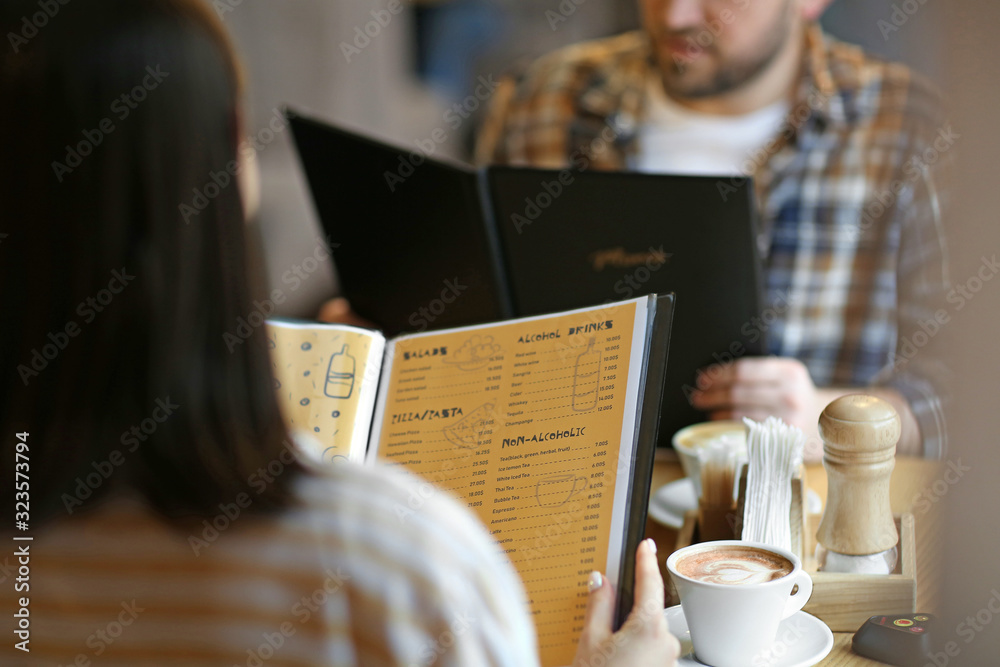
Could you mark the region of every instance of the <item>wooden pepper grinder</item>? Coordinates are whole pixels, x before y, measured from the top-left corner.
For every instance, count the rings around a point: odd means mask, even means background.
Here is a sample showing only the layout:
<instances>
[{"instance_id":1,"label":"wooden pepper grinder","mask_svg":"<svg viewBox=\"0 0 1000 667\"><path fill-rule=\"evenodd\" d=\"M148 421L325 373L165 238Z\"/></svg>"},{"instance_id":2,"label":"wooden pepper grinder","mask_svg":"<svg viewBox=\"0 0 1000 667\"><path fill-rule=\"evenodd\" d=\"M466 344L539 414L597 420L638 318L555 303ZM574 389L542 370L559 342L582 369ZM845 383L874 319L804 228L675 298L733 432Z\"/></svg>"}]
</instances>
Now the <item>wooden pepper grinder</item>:
<instances>
[{"instance_id":1,"label":"wooden pepper grinder","mask_svg":"<svg viewBox=\"0 0 1000 667\"><path fill-rule=\"evenodd\" d=\"M895 462L895 448L901 432L901 422L894 408L885 400L865 395L849 395L837 399L828 405L819 418L819 432L824 444L824 464L828 478L828 493L825 511L818 532L817 560L822 571L832 572L887 574L892 572L896 564L898 536L890 504L890 478Z\"/></svg>"}]
</instances>

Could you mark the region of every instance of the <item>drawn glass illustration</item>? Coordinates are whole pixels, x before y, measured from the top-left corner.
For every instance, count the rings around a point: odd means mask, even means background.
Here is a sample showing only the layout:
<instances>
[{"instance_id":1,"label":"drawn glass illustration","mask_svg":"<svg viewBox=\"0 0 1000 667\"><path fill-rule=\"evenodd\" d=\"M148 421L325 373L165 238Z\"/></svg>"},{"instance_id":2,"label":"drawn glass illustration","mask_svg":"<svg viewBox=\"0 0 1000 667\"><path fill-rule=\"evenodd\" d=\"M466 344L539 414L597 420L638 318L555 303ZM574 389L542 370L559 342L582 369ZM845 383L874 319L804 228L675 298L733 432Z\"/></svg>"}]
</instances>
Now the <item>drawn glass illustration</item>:
<instances>
[{"instance_id":1,"label":"drawn glass illustration","mask_svg":"<svg viewBox=\"0 0 1000 667\"><path fill-rule=\"evenodd\" d=\"M571 473L548 476L538 481L536 485L536 499L540 507L549 508L557 508L563 506L572 498L587 488L588 482L586 477Z\"/></svg>"}]
</instances>

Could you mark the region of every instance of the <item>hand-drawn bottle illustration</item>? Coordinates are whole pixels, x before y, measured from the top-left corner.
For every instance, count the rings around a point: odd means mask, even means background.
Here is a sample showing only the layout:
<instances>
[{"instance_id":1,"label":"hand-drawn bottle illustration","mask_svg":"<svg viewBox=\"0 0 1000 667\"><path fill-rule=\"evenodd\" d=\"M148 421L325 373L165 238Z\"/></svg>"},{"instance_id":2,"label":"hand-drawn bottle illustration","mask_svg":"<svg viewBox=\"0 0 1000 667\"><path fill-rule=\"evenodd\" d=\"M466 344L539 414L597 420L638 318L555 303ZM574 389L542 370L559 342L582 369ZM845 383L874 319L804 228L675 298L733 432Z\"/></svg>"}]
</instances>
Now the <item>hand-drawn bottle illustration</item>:
<instances>
[{"instance_id":1,"label":"hand-drawn bottle illustration","mask_svg":"<svg viewBox=\"0 0 1000 667\"><path fill-rule=\"evenodd\" d=\"M583 412L592 410L596 407L598 399L598 382L600 374L602 357L599 349L595 349L596 338L591 337L587 349L577 357L574 373L572 407L574 411Z\"/></svg>"},{"instance_id":2,"label":"hand-drawn bottle illustration","mask_svg":"<svg viewBox=\"0 0 1000 667\"><path fill-rule=\"evenodd\" d=\"M335 353L331 356L328 368L324 392L327 397L346 399L351 397L355 380L355 358L348 353L348 345L344 344L340 352Z\"/></svg>"}]
</instances>

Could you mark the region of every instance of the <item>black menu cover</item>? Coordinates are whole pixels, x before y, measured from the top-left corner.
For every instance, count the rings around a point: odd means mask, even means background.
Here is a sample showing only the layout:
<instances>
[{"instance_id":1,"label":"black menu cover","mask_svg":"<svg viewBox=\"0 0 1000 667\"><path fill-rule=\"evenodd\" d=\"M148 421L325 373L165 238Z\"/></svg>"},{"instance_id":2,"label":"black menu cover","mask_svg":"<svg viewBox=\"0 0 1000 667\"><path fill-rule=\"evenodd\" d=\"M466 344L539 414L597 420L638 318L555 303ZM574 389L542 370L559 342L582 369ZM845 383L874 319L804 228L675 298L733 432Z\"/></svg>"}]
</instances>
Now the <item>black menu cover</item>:
<instances>
[{"instance_id":1,"label":"black menu cover","mask_svg":"<svg viewBox=\"0 0 1000 667\"><path fill-rule=\"evenodd\" d=\"M475 324L512 317L496 243L484 221L479 192L479 178L474 170L436 160L419 161L404 151L289 112L297 150L303 164L320 220L335 247L331 248L342 291L360 315L377 324L387 335Z\"/></svg>"},{"instance_id":2,"label":"black menu cover","mask_svg":"<svg viewBox=\"0 0 1000 667\"><path fill-rule=\"evenodd\" d=\"M718 191L721 178L617 172L575 172L559 181L554 171L490 166L486 171L496 226L499 231L512 302L517 315L533 315L652 293L674 292L677 296L671 354L664 390L664 424L660 438L667 438L684 426L706 419L687 400L697 369L725 360L735 351L741 355L764 353L757 328L751 339L740 332L759 312L761 285L752 214L752 188L749 180L723 198Z\"/></svg>"},{"instance_id":3,"label":"black menu cover","mask_svg":"<svg viewBox=\"0 0 1000 667\"><path fill-rule=\"evenodd\" d=\"M751 339L742 333L761 309L761 270L756 248L756 222L752 183L748 178L734 188L729 177L659 175L619 172L552 170L492 166L479 170L427 156L418 148L397 148L290 112L291 126L323 227L337 246L332 251L343 291L358 313L380 325L388 334L466 325L513 317L555 312L654 293L676 293L670 358L665 376L659 443L668 447L672 434L684 426L707 419L687 399L698 369L736 356L763 354L765 341L755 329ZM718 183L730 186L722 196Z\"/></svg>"}]
</instances>

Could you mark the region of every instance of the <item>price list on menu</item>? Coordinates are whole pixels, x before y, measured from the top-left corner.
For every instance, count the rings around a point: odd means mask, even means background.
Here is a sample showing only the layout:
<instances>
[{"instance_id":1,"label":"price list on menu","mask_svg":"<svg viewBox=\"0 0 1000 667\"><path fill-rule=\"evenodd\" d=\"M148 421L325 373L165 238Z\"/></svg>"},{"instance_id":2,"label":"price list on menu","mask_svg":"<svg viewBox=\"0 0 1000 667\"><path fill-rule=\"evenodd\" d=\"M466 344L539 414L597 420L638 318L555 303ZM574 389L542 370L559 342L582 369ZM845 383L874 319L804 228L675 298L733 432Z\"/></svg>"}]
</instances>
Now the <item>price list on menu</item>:
<instances>
[{"instance_id":1,"label":"price list on menu","mask_svg":"<svg viewBox=\"0 0 1000 667\"><path fill-rule=\"evenodd\" d=\"M570 665L582 627L587 597L586 581L591 570L607 571L609 555L619 557L621 532L614 540L613 507L625 489L615 489L619 465L631 455L631 433L634 426L634 395L626 390L630 378L637 378L641 354L634 345L638 319L645 315L645 301L639 300L551 317L405 337L389 344L390 371L383 381L385 399L377 419L377 457L385 463L401 465L462 498L492 533L519 572L526 589L537 632L543 666Z\"/></svg>"}]
</instances>

